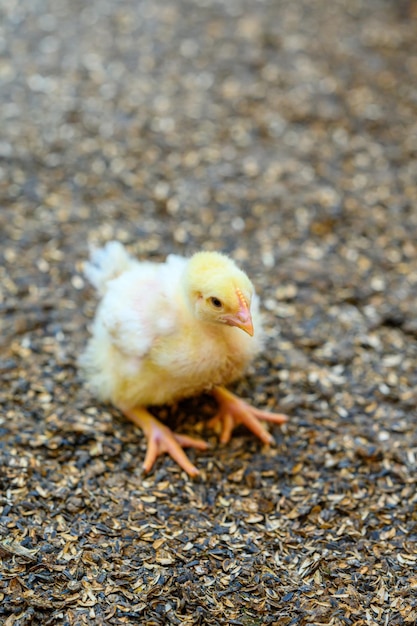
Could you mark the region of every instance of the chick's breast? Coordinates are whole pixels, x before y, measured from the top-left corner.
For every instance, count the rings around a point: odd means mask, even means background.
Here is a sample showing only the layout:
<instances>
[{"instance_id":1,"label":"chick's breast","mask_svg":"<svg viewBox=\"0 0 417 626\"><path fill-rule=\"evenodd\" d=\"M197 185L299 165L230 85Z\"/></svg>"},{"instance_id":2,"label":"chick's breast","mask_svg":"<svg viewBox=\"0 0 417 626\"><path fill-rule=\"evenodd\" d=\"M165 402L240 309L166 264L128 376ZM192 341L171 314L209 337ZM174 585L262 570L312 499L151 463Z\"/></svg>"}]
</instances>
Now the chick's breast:
<instances>
[{"instance_id":1,"label":"chick's breast","mask_svg":"<svg viewBox=\"0 0 417 626\"><path fill-rule=\"evenodd\" d=\"M259 350L259 341L247 336L240 330L227 327L211 328L194 321L183 328L183 332L173 334L157 344L152 351L152 361L165 381L165 387L168 397L162 402L167 402L191 396L209 390L215 386L228 384L241 376L249 363Z\"/></svg>"}]
</instances>

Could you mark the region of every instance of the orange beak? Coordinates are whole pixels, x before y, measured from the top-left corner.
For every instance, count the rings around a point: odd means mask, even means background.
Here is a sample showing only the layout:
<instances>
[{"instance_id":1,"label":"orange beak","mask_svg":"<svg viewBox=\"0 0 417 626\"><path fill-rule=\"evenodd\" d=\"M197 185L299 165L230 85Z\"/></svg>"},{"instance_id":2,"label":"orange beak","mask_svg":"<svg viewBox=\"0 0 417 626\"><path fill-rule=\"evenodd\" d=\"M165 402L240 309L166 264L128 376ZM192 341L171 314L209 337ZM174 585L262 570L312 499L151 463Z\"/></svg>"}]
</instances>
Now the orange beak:
<instances>
[{"instance_id":1,"label":"orange beak","mask_svg":"<svg viewBox=\"0 0 417 626\"><path fill-rule=\"evenodd\" d=\"M254 331L252 319L250 311L249 306L241 291L237 288L236 292L239 299L239 309L235 314L231 315L227 315L223 316L223 320L227 325L234 326L244 331L250 335L250 336L254 336Z\"/></svg>"}]
</instances>

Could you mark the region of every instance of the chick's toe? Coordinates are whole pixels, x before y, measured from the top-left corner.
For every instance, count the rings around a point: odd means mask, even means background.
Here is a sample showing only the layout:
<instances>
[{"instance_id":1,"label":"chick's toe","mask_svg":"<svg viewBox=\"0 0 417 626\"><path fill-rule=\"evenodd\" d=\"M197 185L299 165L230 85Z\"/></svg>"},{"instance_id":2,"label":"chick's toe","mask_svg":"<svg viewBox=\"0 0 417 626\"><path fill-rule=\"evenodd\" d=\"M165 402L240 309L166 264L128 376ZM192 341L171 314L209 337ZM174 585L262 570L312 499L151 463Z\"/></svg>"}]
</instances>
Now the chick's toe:
<instances>
[{"instance_id":1,"label":"chick's toe","mask_svg":"<svg viewBox=\"0 0 417 626\"><path fill-rule=\"evenodd\" d=\"M185 472L190 476L195 476L199 474L198 469L190 462L182 447L193 447L200 450L206 450L208 446L207 442L184 435L174 433L146 410L140 407L132 409L121 408L124 414L133 422L142 429L147 439L148 443L147 451L143 465L145 472L149 472L152 468L158 456L164 453L168 453Z\"/></svg>"},{"instance_id":2,"label":"chick's toe","mask_svg":"<svg viewBox=\"0 0 417 626\"><path fill-rule=\"evenodd\" d=\"M229 391L222 387L217 387L211 392L218 403L219 409L215 417L209 421L209 426L216 428L220 426L220 442L223 443L230 441L233 429L240 424L244 425L260 439L263 443L268 444L274 443L274 439L262 423L262 421L268 421L277 424L284 424L289 418L283 414L272 413L260 410L253 407L233 394Z\"/></svg>"}]
</instances>

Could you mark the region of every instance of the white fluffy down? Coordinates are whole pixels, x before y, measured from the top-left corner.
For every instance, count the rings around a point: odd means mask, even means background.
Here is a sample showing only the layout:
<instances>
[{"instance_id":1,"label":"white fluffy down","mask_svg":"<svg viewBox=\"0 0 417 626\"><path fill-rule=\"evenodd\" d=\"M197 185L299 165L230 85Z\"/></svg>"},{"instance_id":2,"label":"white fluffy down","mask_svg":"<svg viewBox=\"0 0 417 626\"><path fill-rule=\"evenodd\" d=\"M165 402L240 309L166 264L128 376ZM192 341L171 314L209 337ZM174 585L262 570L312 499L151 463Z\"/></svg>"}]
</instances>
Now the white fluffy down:
<instances>
[{"instance_id":1,"label":"white fluffy down","mask_svg":"<svg viewBox=\"0 0 417 626\"><path fill-rule=\"evenodd\" d=\"M224 385L240 377L261 346L262 337L257 298L253 298L251 310L255 332L254 337L250 337L240 329L228 326L208 324L196 319L187 299L184 286L188 260L171 254L164 263L139 262L129 255L121 244L112 241L103 248L94 252L84 272L102 296L92 327L92 336L79 362L88 382L97 396L120 407L146 406L168 403L203 392L217 385Z\"/></svg>"}]
</instances>

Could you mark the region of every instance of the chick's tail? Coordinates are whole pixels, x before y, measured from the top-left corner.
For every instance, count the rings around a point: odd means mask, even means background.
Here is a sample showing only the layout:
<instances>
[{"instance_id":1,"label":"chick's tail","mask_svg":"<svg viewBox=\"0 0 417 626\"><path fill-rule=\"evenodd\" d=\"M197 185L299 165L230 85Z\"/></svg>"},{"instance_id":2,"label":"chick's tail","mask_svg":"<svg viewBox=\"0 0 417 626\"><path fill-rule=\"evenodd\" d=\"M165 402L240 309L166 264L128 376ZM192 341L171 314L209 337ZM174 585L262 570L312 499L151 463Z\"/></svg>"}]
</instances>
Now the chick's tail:
<instances>
[{"instance_id":1,"label":"chick's tail","mask_svg":"<svg viewBox=\"0 0 417 626\"><path fill-rule=\"evenodd\" d=\"M84 268L84 273L88 279L102 296L107 290L108 282L134 266L137 262L126 250L120 242L115 241L111 241L101 248L91 248L90 260L85 263Z\"/></svg>"}]
</instances>

